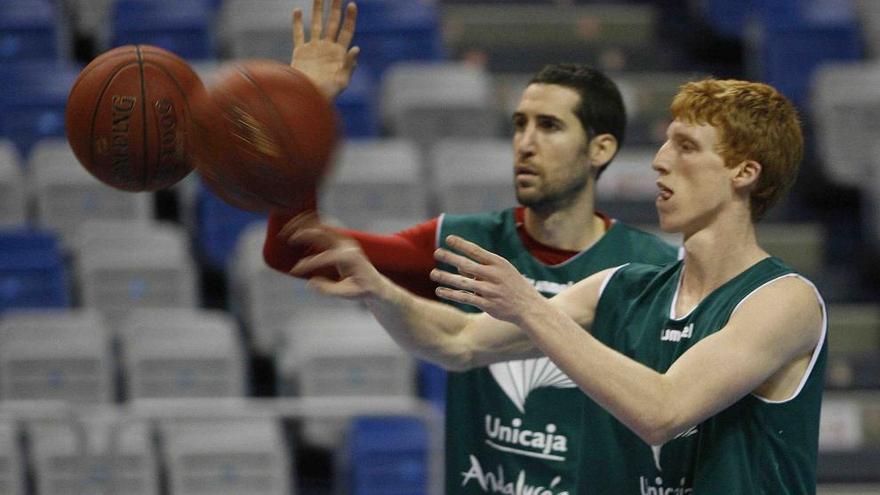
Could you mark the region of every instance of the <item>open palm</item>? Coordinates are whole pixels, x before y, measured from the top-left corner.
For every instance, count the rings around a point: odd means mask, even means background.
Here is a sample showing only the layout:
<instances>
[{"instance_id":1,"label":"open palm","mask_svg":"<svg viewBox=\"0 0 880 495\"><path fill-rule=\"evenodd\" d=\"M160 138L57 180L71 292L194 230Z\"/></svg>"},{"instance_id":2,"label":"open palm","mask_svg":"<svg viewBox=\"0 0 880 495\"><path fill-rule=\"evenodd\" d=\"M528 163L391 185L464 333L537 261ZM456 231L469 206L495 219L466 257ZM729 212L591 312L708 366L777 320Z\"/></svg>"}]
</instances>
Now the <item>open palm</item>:
<instances>
[{"instance_id":1,"label":"open palm","mask_svg":"<svg viewBox=\"0 0 880 495\"><path fill-rule=\"evenodd\" d=\"M350 46L354 33L357 14L356 5L352 2L347 4L343 21L342 0L333 0L330 11L330 16L325 29L323 25L323 0L314 0L310 25L309 41L306 41L303 23L303 13L301 9L295 9L293 13L293 42L294 46L291 63L292 67L306 74L325 96L332 100L348 85L355 66L359 48Z\"/></svg>"}]
</instances>

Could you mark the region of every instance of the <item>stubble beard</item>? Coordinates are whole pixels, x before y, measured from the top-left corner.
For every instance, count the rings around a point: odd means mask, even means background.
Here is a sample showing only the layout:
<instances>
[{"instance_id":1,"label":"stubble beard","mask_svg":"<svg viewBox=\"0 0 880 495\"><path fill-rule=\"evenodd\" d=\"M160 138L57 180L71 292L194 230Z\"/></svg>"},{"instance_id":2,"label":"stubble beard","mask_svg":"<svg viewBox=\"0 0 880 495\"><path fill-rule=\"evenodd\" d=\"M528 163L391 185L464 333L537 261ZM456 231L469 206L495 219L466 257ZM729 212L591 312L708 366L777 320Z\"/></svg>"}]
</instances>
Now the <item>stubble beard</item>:
<instances>
[{"instance_id":1,"label":"stubble beard","mask_svg":"<svg viewBox=\"0 0 880 495\"><path fill-rule=\"evenodd\" d=\"M538 213L548 214L565 209L575 202L589 183L590 179L589 174L581 174L570 178L566 183L556 187L541 187L533 194L526 194L516 187L516 198L519 204Z\"/></svg>"}]
</instances>

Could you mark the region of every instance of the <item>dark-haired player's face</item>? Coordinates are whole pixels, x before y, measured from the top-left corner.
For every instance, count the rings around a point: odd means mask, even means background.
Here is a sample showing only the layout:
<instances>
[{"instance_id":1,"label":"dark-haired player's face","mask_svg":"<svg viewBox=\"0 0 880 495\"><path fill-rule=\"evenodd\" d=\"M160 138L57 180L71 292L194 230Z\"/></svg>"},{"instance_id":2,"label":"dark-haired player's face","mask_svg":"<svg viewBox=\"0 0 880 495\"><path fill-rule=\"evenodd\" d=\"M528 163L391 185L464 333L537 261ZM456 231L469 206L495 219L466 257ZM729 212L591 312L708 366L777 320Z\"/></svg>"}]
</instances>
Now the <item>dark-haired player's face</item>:
<instances>
[{"instance_id":1,"label":"dark-haired player's face","mask_svg":"<svg viewBox=\"0 0 880 495\"><path fill-rule=\"evenodd\" d=\"M527 87L513 116L514 133L513 140L515 159L515 187L517 200L524 206L542 210L552 210L566 206L584 191L591 178L586 132L574 112L580 103L580 95L574 90L560 85L535 83Z\"/></svg>"}]
</instances>

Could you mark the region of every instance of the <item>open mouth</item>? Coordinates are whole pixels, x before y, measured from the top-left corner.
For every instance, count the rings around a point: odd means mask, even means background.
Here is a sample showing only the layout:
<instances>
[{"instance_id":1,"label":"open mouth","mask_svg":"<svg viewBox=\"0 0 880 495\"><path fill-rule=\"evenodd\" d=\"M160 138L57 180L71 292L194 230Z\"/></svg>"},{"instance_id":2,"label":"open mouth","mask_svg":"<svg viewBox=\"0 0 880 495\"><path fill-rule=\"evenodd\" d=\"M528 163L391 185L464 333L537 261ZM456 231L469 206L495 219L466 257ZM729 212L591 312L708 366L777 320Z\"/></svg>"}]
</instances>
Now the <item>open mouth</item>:
<instances>
[{"instance_id":1,"label":"open mouth","mask_svg":"<svg viewBox=\"0 0 880 495\"><path fill-rule=\"evenodd\" d=\"M657 185L659 189L658 196L658 200L665 201L670 199L673 195L673 191L661 183L658 182Z\"/></svg>"}]
</instances>

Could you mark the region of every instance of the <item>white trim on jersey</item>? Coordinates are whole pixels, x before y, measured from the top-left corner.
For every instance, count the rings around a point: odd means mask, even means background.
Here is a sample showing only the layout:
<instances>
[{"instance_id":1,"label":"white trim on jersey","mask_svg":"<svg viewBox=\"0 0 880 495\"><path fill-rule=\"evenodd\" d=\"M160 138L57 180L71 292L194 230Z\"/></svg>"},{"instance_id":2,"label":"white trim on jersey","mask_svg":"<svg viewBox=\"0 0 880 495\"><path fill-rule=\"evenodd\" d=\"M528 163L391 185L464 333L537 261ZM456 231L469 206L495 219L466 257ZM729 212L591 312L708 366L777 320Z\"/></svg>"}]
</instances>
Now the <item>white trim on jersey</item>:
<instances>
[{"instance_id":1,"label":"white trim on jersey","mask_svg":"<svg viewBox=\"0 0 880 495\"><path fill-rule=\"evenodd\" d=\"M622 268L630 264L631 263L625 263L627 264L620 265L612 269L603 281L599 289L597 301L601 298L607 285L610 281L614 274Z\"/></svg>"},{"instance_id":2,"label":"white trim on jersey","mask_svg":"<svg viewBox=\"0 0 880 495\"><path fill-rule=\"evenodd\" d=\"M824 300L816 287L812 282L801 275L796 273L788 273L768 281L755 289L745 296L733 309L731 313L731 318L737 310L749 297L768 285L785 278L791 277L795 277L800 279L809 285L814 291L821 308L822 316L822 325L820 338L812 354L810 362L796 389L790 397L780 400L773 400L762 397L752 392L751 395L760 400L766 403L773 404L781 404L791 401L799 395L809 378L820 354L826 338L828 322L826 306Z\"/></svg>"},{"instance_id":3,"label":"white trim on jersey","mask_svg":"<svg viewBox=\"0 0 880 495\"><path fill-rule=\"evenodd\" d=\"M441 235L443 223L444 219L445 219L446 213L441 213L438 218L437 225L435 233L435 249L440 247L441 243L440 235Z\"/></svg>"}]
</instances>

